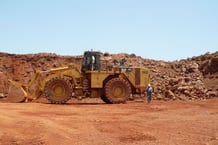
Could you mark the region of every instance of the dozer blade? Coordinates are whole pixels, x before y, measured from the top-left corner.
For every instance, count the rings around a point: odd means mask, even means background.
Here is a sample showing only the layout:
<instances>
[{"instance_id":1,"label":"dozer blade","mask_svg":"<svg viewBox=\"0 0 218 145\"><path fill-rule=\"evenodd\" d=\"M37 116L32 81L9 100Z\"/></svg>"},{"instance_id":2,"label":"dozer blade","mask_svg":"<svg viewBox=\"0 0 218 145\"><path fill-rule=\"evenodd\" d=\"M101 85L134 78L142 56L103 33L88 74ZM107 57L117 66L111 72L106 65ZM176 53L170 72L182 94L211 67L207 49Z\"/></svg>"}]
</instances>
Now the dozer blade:
<instances>
[{"instance_id":1,"label":"dozer blade","mask_svg":"<svg viewBox=\"0 0 218 145\"><path fill-rule=\"evenodd\" d=\"M24 92L22 87L21 86L11 85L9 88L8 94L7 97L6 97L4 102L17 103L24 102L26 98L26 96Z\"/></svg>"}]
</instances>

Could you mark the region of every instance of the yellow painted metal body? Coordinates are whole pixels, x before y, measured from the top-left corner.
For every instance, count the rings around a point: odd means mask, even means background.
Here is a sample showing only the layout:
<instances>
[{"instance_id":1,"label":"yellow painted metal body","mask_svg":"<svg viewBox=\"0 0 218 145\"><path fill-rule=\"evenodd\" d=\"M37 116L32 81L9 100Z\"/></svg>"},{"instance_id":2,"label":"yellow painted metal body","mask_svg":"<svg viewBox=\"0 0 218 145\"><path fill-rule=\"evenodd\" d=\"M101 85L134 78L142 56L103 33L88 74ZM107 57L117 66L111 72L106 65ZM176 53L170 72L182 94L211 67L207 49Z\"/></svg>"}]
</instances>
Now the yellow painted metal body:
<instances>
[{"instance_id":1,"label":"yellow painted metal body","mask_svg":"<svg viewBox=\"0 0 218 145\"><path fill-rule=\"evenodd\" d=\"M129 68L123 68L118 71L90 71L86 73L90 73L91 79L91 88L103 88L103 82L108 76L112 76L115 75L119 77L123 77L123 78L128 80L135 88L146 87L150 81L150 77L149 70L145 68L141 68L137 67L133 68L127 67Z\"/></svg>"},{"instance_id":2,"label":"yellow painted metal body","mask_svg":"<svg viewBox=\"0 0 218 145\"><path fill-rule=\"evenodd\" d=\"M70 81L72 85L73 93L77 96L89 95L91 97L101 97L102 94L103 96L104 90L104 86L106 82L112 78L117 77L123 78L129 82L131 86L133 94L138 93L136 94L141 94L144 92L145 88L150 82L150 75L149 70L145 68L135 67L128 67L116 68L111 70L91 71L81 72L78 66L74 65L69 66L51 69L47 71L37 71L35 75L31 81L26 85L22 85L14 81L10 80L10 84L16 86L20 87L24 94L26 98L31 99L35 99L39 98L44 91L46 83L50 80L54 78L65 78ZM88 89L88 93L84 91L84 80L88 80ZM57 90L57 93L59 93L59 90Z\"/></svg>"},{"instance_id":3,"label":"yellow painted metal body","mask_svg":"<svg viewBox=\"0 0 218 145\"><path fill-rule=\"evenodd\" d=\"M134 67L130 68L124 68L122 69L122 73L127 80L129 80L129 81L133 87L134 88L135 88L137 93L143 93L143 90L144 92L146 86L150 83L150 73L148 69L147 68L139 67Z\"/></svg>"},{"instance_id":4,"label":"yellow painted metal body","mask_svg":"<svg viewBox=\"0 0 218 145\"><path fill-rule=\"evenodd\" d=\"M135 67L127 67L125 68L121 68L115 71L114 70L108 71L92 71L86 72L89 74L90 72L90 78L91 86L89 86L93 89L99 88L103 88L104 86L103 82L110 76L114 76L123 78L127 80L135 90L135 93L143 93L145 89L145 88L150 82L150 73L148 69L147 68Z\"/></svg>"}]
</instances>

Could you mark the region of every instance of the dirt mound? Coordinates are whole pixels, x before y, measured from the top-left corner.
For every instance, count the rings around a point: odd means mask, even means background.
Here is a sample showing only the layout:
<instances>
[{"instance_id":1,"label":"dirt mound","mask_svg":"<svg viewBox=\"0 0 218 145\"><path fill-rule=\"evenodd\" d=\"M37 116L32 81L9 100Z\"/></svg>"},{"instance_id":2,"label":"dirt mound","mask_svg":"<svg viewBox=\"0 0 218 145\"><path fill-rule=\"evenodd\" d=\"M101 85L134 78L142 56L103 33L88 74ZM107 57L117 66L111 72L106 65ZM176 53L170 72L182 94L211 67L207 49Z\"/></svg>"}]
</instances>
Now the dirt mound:
<instances>
[{"instance_id":1,"label":"dirt mound","mask_svg":"<svg viewBox=\"0 0 218 145\"><path fill-rule=\"evenodd\" d=\"M151 83L155 90L154 95L154 99L165 100L182 100L205 99L218 97L218 88L216 84L218 84L218 52L211 54L208 53L200 56L177 61L170 62L153 60L149 59L145 59L141 57L134 54L128 54L124 53L116 54L102 53L102 68L112 66L119 65L121 59L125 60L125 64L129 66L141 66L148 67L151 71L152 81ZM65 66L72 63L81 64L82 56L61 56L56 54L50 53L29 54L25 55L18 55L14 54L0 53L0 91L2 98L7 92L9 87L8 84L7 79L11 79L19 82L26 83L30 81L36 70L46 70L57 67Z\"/></svg>"}]
</instances>

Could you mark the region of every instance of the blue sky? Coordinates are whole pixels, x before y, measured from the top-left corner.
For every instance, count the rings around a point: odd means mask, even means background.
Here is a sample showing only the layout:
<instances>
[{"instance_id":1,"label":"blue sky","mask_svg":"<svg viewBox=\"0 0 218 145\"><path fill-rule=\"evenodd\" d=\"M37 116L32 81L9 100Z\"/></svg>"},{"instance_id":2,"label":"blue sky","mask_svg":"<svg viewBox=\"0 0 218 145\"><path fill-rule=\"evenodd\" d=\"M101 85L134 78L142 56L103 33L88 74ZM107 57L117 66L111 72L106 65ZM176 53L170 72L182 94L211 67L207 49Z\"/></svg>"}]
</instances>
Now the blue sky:
<instances>
[{"instance_id":1,"label":"blue sky","mask_svg":"<svg viewBox=\"0 0 218 145\"><path fill-rule=\"evenodd\" d=\"M0 52L16 53L20 54L46 52L55 53L62 55L81 55L84 51L94 49L102 52L119 53L123 52L131 54L133 53L144 58L163 60L172 60L181 59L206 53L207 52L214 52L218 51L218 0L0 0Z\"/></svg>"}]
</instances>

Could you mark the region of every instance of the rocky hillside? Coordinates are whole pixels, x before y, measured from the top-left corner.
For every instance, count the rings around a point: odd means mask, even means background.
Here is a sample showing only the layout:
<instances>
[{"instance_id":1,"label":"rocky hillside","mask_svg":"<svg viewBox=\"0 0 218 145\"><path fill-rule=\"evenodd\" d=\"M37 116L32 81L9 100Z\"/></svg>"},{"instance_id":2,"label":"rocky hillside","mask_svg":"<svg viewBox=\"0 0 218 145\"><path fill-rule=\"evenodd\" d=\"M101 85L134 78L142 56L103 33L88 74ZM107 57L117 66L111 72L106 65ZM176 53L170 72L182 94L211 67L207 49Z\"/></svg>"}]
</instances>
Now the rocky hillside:
<instances>
[{"instance_id":1,"label":"rocky hillside","mask_svg":"<svg viewBox=\"0 0 218 145\"><path fill-rule=\"evenodd\" d=\"M154 99L165 100L186 100L203 99L207 99L215 97L218 97L218 52L211 54L208 53L200 56L177 61L170 62L160 61L148 59L144 59L134 54L124 54L126 53L116 54L102 53L102 62L103 66L107 64L113 66L119 63L121 58L125 58L126 62L126 65L133 66L140 66L147 67L151 70L152 81L151 83L154 88ZM67 65L73 63L80 65L82 60L82 56L62 56L54 54L49 53L45 53L22 55L10 54L4 53L0 53L0 93L7 94L8 88L8 84L7 79L15 80L23 83L27 83L31 78L34 74L36 70L48 70L48 69Z\"/></svg>"}]
</instances>

